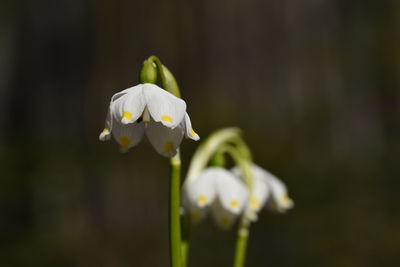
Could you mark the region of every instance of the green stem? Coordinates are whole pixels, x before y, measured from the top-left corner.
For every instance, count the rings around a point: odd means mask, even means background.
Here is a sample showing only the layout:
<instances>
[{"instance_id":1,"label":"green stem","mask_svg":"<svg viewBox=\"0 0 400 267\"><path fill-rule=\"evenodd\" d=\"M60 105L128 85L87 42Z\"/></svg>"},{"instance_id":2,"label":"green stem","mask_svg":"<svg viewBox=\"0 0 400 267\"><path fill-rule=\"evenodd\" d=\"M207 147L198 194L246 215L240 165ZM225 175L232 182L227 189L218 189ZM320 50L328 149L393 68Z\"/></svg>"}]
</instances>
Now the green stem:
<instances>
[{"instance_id":1,"label":"green stem","mask_svg":"<svg viewBox=\"0 0 400 267\"><path fill-rule=\"evenodd\" d=\"M248 238L250 230L250 221L246 210L242 215L241 220L238 231L235 255L234 260L234 267L244 267L245 261L246 253ZM245 183L249 190L249 195L251 200L252 195L253 187L252 161L247 159L240 162L240 166L242 170L242 174L244 178ZM250 156L252 154L247 154ZM243 154L243 149L242 152Z\"/></svg>"},{"instance_id":2,"label":"green stem","mask_svg":"<svg viewBox=\"0 0 400 267\"><path fill-rule=\"evenodd\" d=\"M243 267L245 262L246 252L248 240L249 232L249 223L247 226L242 222L240 225L238 232L238 236L236 244L236 248L234 262L234 267Z\"/></svg>"},{"instance_id":3,"label":"green stem","mask_svg":"<svg viewBox=\"0 0 400 267\"><path fill-rule=\"evenodd\" d=\"M170 176L170 184L169 205L170 215L169 219L170 235L170 249L171 263L171 267L182 267L181 248L181 239L180 216L180 177L181 163L180 156L178 148L178 153L173 157L171 158L170 163L171 169Z\"/></svg>"},{"instance_id":4,"label":"green stem","mask_svg":"<svg viewBox=\"0 0 400 267\"><path fill-rule=\"evenodd\" d=\"M182 267L186 267L187 265L189 248L189 244L190 224L190 217L188 214L185 214L181 215L181 243L182 263Z\"/></svg>"},{"instance_id":5,"label":"green stem","mask_svg":"<svg viewBox=\"0 0 400 267\"><path fill-rule=\"evenodd\" d=\"M216 153L217 155L221 156L225 153L230 155L234 161L241 169L244 181L249 190L249 194L251 197L252 193L253 179L251 153L244 141L240 138L236 138L236 140L232 140L235 146L228 144L222 145ZM245 211L242 216L239 227L238 232L235 255L234 258L234 267L244 267L247 246L250 227L250 221Z\"/></svg>"}]
</instances>

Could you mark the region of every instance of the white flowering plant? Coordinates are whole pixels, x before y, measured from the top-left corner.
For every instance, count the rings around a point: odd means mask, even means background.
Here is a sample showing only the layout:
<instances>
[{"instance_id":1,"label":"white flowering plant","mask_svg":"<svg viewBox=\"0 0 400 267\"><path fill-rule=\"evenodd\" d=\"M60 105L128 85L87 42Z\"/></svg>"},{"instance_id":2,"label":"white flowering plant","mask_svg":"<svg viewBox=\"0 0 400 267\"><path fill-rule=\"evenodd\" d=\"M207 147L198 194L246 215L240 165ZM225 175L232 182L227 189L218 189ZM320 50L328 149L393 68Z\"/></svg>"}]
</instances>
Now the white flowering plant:
<instances>
[{"instance_id":1,"label":"white flowering plant","mask_svg":"<svg viewBox=\"0 0 400 267\"><path fill-rule=\"evenodd\" d=\"M100 134L99 139L103 141L110 140L112 135L119 145L121 152L126 152L140 142L145 134L154 148L161 155L170 159L170 196L169 200L170 250L170 262L172 267L186 267L188 255L190 226L201 221L210 212L218 227L225 230L231 229L239 219L238 234L234 262L234 267L244 267L246 250L251 222L257 221L258 214L264 206L273 211L282 213L293 207L294 203L288 196L287 189L284 183L272 174L253 163L251 152L241 136L241 131L236 128L228 128L216 131L212 134L198 147L193 156L185 179L182 186L180 181L181 171L181 164L179 148L184 136L197 142L201 137L193 130L191 121L186 110L186 102L182 100L179 88L173 75L160 61L157 57L151 56L144 63L140 75L140 84L129 88L115 94L111 98L106 118L104 130ZM233 168L227 169L225 159L229 155L235 164ZM160 76L160 87L156 84Z\"/></svg>"}]
</instances>

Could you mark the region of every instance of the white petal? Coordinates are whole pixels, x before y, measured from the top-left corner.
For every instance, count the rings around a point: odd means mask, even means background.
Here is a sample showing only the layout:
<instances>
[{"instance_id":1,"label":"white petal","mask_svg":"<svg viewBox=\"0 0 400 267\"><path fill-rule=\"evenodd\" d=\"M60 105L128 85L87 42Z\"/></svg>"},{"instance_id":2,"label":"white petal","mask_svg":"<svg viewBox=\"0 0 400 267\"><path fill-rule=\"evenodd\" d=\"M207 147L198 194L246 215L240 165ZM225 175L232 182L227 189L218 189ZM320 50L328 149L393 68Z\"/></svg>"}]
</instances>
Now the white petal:
<instances>
[{"instance_id":1,"label":"white petal","mask_svg":"<svg viewBox=\"0 0 400 267\"><path fill-rule=\"evenodd\" d=\"M262 169L256 165L252 165L253 177L253 183L252 194L249 199L249 203L250 213L258 213L265 204L267 200L270 196L270 191L269 184L266 177L268 174ZM231 171L236 175L242 179L242 173L239 167L235 166Z\"/></svg>"},{"instance_id":2,"label":"white petal","mask_svg":"<svg viewBox=\"0 0 400 267\"><path fill-rule=\"evenodd\" d=\"M178 98L154 84L143 84L143 92L147 105L149 112L151 116L156 122L160 122L164 125L168 127L173 129L179 125L183 121L186 109L186 103L182 99Z\"/></svg>"},{"instance_id":3,"label":"white petal","mask_svg":"<svg viewBox=\"0 0 400 267\"><path fill-rule=\"evenodd\" d=\"M102 141L110 140L111 136L111 120L110 109L109 107L107 114L105 124L105 126L103 130L99 136L99 140Z\"/></svg>"},{"instance_id":4,"label":"white petal","mask_svg":"<svg viewBox=\"0 0 400 267\"><path fill-rule=\"evenodd\" d=\"M248 200L248 190L244 183L240 180L235 177L232 173L224 169L220 168L220 169L216 178L216 183L217 193L220 200L222 206L227 210L235 214L239 214L245 206Z\"/></svg>"},{"instance_id":5,"label":"white petal","mask_svg":"<svg viewBox=\"0 0 400 267\"><path fill-rule=\"evenodd\" d=\"M217 226L223 230L228 230L232 227L238 216L238 215L235 214L224 208L219 200L218 199L212 204L211 209L212 216Z\"/></svg>"},{"instance_id":6,"label":"white petal","mask_svg":"<svg viewBox=\"0 0 400 267\"><path fill-rule=\"evenodd\" d=\"M216 176L215 171L219 169L212 167L206 169L192 182L185 184L183 189L187 196L190 203L190 206L194 206L196 208L203 208L210 205L214 201L216 194L216 185L215 180Z\"/></svg>"},{"instance_id":7,"label":"white petal","mask_svg":"<svg viewBox=\"0 0 400 267\"><path fill-rule=\"evenodd\" d=\"M271 190L271 202L269 207L274 209L279 212L285 212L289 209L291 209L294 205L294 204L293 200L289 198L285 184L280 180L274 176L272 174L269 178L269 183Z\"/></svg>"},{"instance_id":8,"label":"white petal","mask_svg":"<svg viewBox=\"0 0 400 267\"><path fill-rule=\"evenodd\" d=\"M115 94L112 98L110 104L110 110L112 122L117 121L121 122L125 124L135 122L141 115L144 109L145 104L144 97L142 91L142 85L139 85L126 89L121 92Z\"/></svg>"},{"instance_id":9,"label":"white petal","mask_svg":"<svg viewBox=\"0 0 400 267\"><path fill-rule=\"evenodd\" d=\"M249 200L249 205L252 211L257 212L259 212L261 209L265 204L270 195L270 189L267 183L263 179L258 176L254 176L252 192L252 196Z\"/></svg>"},{"instance_id":10,"label":"white petal","mask_svg":"<svg viewBox=\"0 0 400 267\"><path fill-rule=\"evenodd\" d=\"M184 120L185 128L185 137L197 141L200 139L199 135L194 131L192 127L190 118L187 112L186 111Z\"/></svg>"},{"instance_id":11,"label":"white petal","mask_svg":"<svg viewBox=\"0 0 400 267\"><path fill-rule=\"evenodd\" d=\"M199 208L196 206L191 204L191 200L190 202L186 189L184 187L181 192L181 212L183 208L183 214L189 215L191 218L191 223L198 223L203 220L206 216L208 209L209 208L203 207L204 208Z\"/></svg>"},{"instance_id":12,"label":"white petal","mask_svg":"<svg viewBox=\"0 0 400 267\"><path fill-rule=\"evenodd\" d=\"M119 119L124 124L132 123L136 121L142 114L146 104L143 93L143 84L138 85L131 88L127 89L126 93L113 101L112 106L113 110L112 111L115 119Z\"/></svg>"},{"instance_id":13,"label":"white petal","mask_svg":"<svg viewBox=\"0 0 400 267\"><path fill-rule=\"evenodd\" d=\"M121 91L117 93L112 96L111 101L112 102L116 101L117 99L132 91L136 89L137 86L133 86L133 87L128 88Z\"/></svg>"},{"instance_id":14,"label":"white petal","mask_svg":"<svg viewBox=\"0 0 400 267\"><path fill-rule=\"evenodd\" d=\"M123 104L124 101L118 101L119 102L116 107L115 102L127 94L131 91L135 89L135 87L131 87L117 93L112 96L111 98L108 112L107 117L110 116L109 119L110 125L109 125L111 129L111 122L112 124L111 118L115 115L115 118L120 118L119 106ZM119 114L119 115L114 114L117 113Z\"/></svg>"},{"instance_id":15,"label":"white petal","mask_svg":"<svg viewBox=\"0 0 400 267\"><path fill-rule=\"evenodd\" d=\"M177 152L177 148L178 148L183 138L184 133L182 128L183 127L179 126L173 129L168 128L150 118L150 121L147 128L145 129L147 137L151 143L158 153L166 157L170 157L174 156Z\"/></svg>"},{"instance_id":16,"label":"white petal","mask_svg":"<svg viewBox=\"0 0 400 267\"><path fill-rule=\"evenodd\" d=\"M142 138L144 133L144 127L143 123L134 123L126 125L123 124L118 121L114 121L113 123L113 127L112 134L114 138L121 146L121 152L125 152L130 148L138 144Z\"/></svg>"},{"instance_id":17,"label":"white petal","mask_svg":"<svg viewBox=\"0 0 400 267\"><path fill-rule=\"evenodd\" d=\"M266 181L270 191L270 196L268 201L268 205L270 209L280 212L284 212L289 209L293 207L294 205L293 201L288 197L287 189L284 183L275 176L269 172L262 168L256 165L253 167L255 175Z\"/></svg>"},{"instance_id":18,"label":"white petal","mask_svg":"<svg viewBox=\"0 0 400 267\"><path fill-rule=\"evenodd\" d=\"M111 132L108 130L109 129L105 127L101 133L100 132L99 139L101 141L106 141L110 140L111 136Z\"/></svg>"}]
</instances>

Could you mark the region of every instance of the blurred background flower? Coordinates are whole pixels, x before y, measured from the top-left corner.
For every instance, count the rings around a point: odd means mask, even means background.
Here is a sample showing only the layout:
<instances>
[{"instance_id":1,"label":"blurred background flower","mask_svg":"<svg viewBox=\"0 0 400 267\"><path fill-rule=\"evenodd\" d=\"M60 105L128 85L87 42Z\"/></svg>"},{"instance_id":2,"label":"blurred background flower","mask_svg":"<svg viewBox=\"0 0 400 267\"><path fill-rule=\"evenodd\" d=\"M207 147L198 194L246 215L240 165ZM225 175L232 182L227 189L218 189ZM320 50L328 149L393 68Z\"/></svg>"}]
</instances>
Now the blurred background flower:
<instances>
[{"instance_id":1,"label":"blurred background flower","mask_svg":"<svg viewBox=\"0 0 400 267\"><path fill-rule=\"evenodd\" d=\"M98 141L98 132L102 130L110 96L121 89L137 84L142 61L155 53L176 77L199 135L204 137L217 128L236 125L242 128L257 163L286 181L297 207L283 217L262 212L252 229L247 266L336 266L399 266L400 218L397 205L400 116L400 1L295 1L291 0L209 1L65 1L19 1L3 0L0 5L0 160L1 164L0 195L1 266L133 266L164 266L168 259L167 196L169 164L143 142L126 154L119 154L114 141L104 144ZM234 249L235 235L218 231L211 223L204 223L192 230L189 266L228 266ZM186 169L197 142L184 142L181 158Z\"/></svg>"},{"instance_id":2,"label":"blurred background flower","mask_svg":"<svg viewBox=\"0 0 400 267\"><path fill-rule=\"evenodd\" d=\"M194 223L204 218L203 212L205 213L211 208L215 221L222 229L229 230L237 217L241 214L246 206L248 199L248 190L245 183L240 180L231 172L221 167L208 167L201 172L193 181L188 181L182 189L182 200L183 205L190 215Z\"/></svg>"},{"instance_id":3,"label":"blurred background flower","mask_svg":"<svg viewBox=\"0 0 400 267\"><path fill-rule=\"evenodd\" d=\"M274 212L285 213L290 209L294 207L294 203L292 199L288 196L287 188L285 184L278 178L266 170L255 164L253 164L252 169L253 174L252 195L248 200L248 210L251 220L256 221L258 213L266 205L270 211ZM243 177L242 172L238 166L235 166L231 171L238 177L244 180Z\"/></svg>"}]
</instances>

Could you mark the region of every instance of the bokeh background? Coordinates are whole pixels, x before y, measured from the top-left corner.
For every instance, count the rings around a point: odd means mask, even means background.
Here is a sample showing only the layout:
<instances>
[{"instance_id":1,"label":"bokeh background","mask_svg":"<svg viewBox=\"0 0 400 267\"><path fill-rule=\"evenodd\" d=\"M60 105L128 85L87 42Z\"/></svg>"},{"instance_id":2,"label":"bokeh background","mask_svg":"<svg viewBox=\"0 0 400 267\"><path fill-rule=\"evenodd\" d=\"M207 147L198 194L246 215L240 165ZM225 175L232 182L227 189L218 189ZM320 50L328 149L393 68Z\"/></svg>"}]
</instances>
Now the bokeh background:
<instances>
[{"instance_id":1,"label":"bokeh background","mask_svg":"<svg viewBox=\"0 0 400 267\"><path fill-rule=\"evenodd\" d=\"M116 92L137 84L142 61L154 53L171 69L179 83L196 131L204 138L215 129L228 126L240 126L257 162L284 180L297 207L283 216L263 212L252 228L248 252L247 266L400 266L400 215L398 211L400 135L400 2L395 0L370 1L324 0L249 0L161 1L1 0L0 10L0 266L168 266L168 162L154 151L147 140L126 154L119 154L116 142L100 143L97 136L102 129L110 97ZM209 220L193 228L189 266L231 266L236 232L221 232ZM186 140L182 144L184 172L198 143Z\"/></svg>"}]
</instances>

